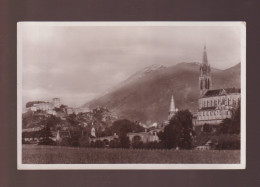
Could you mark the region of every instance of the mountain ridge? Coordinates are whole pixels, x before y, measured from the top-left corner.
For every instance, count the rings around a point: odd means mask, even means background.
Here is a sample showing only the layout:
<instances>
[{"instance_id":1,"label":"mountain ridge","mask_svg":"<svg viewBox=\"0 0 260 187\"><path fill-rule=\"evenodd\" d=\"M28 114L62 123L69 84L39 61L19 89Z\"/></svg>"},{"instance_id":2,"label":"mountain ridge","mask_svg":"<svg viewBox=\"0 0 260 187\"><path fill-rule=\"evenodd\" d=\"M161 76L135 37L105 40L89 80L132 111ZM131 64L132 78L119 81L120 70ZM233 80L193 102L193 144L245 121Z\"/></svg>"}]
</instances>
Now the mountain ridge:
<instances>
[{"instance_id":1,"label":"mountain ridge","mask_svg":"<svg viewBox=\"0 0 260 187\"><path fill-rule=\"evenodd\" d=\"M198 80L199 74L199 64L195 62L191 63L183 62L172 66L160 68L160 65L154 66L154 70L138 78L131 78L127 81L123 82L121 86L98 98L82 105L90 108L94 108L98 106L105 106L120 116L120 118L127 118L131 120L137 120L142 122L155 121L160 122L166 120L167 118L170 102L171 95L173 94L174 96L176 107L180 109L188 109L196 113L197 105L197 100L199 96ZM238 64L230 68L223 70L212 68L212 75L213 89L233 87L240 87L240 67L238 62ZM141 70L131 76L138 76L138 72L143 72Z\"/></svg>"}]
</instances>

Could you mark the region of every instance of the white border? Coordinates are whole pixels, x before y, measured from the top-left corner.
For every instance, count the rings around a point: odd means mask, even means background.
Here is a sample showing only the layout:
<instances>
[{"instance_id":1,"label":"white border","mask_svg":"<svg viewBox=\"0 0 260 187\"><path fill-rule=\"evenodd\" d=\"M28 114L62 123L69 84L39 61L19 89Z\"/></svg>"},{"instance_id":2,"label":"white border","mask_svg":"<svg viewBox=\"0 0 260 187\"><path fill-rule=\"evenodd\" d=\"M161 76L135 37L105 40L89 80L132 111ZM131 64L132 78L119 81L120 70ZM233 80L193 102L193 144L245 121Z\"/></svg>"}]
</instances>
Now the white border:
<instances>
[{"instance_id":1,"label":"white border","mask_svg":"<svg viewBox=\"0 0 260 187\"><path fill-rule=\"evenodd\" d=\"M138 169L149 170L172 170L179 169L183 170L194 169L246 169L246 22L18 22L17 25L17 169L20 170L134 170ZM22 30L21 28L23 24L28 24L50 26L240 26L241 30L241 147L240 156L241 164L22 164L22 143L21 139L22 131L22 36Z\"/></svg>"}]
</instances>

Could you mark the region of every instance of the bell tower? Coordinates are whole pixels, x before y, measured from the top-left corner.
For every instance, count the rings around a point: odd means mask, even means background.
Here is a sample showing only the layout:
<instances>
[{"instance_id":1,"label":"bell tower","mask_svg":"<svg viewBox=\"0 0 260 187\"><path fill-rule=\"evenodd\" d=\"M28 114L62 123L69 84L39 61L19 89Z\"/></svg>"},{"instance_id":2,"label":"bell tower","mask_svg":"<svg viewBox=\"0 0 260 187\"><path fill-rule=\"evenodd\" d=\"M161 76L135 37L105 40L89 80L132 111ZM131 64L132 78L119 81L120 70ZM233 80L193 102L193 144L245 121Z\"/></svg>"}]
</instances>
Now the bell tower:
<instances>
[{"instance_id":1,"label":"bell tower","mask_svg":"<svg viewBox=\"0 0 260 187\"><path fill-rule=\"evenodd\" d=\"M204 97L203 96L207 91L211 89L212 85L211 78L211 69L209 63L208 65L208 61L206 47L205 45L204 48L202 64L200 64L200 70L199 83L200 97Z\"/></svg>"}]
</instances>

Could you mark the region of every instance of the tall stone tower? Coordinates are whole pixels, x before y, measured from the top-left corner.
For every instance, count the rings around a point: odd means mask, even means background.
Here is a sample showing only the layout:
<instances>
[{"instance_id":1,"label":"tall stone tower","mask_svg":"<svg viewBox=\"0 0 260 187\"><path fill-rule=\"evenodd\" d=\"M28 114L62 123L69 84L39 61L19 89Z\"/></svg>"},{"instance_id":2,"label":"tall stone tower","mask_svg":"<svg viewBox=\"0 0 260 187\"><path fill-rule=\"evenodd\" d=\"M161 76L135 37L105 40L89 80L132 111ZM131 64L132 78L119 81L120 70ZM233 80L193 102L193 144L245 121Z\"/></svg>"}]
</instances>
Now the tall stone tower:
<instances>
[{"instance_id":1,"label":"tall stone tower","mask_svg":"<svg viewBox=\"0 0 260 187\"><path fill-rule=\"evenodd\" d=\"M174 98L172 94L171 100L169 114L168 116L168 120L172 120L171 119L175 114L178 110L179 109L175 108Z\"/></svg>"},{"instance_id":2,"label":"tall stone tower","mask_svg":"<svg viewBox=\"0 0 260 187\"><path fill-rule=\"evenodd\" d=\"M211 76L211 69L209 63L208 65L208 61L206 47L205 45L204 47L203 60L201 65L200 66L200 70L199 83L200 97L202 97L207 91L211 89L212 85Z\"/></svg>"}]
</instances>

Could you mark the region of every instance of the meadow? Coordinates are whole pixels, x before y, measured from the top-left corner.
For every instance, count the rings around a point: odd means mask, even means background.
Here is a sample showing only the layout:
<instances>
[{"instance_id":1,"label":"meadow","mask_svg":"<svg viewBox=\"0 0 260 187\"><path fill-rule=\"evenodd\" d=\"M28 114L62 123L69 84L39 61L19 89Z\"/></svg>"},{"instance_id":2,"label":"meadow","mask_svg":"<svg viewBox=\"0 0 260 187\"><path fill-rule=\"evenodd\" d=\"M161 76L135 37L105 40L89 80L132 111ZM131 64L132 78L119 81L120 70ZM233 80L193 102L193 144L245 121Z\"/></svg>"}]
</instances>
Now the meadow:
<instances>
[{"instance_id":1,"label":"meadow","mask_svg":"<svg viewBox=\"0 0 260 187\"><path fill-rule=\"evenodd\" d=\"M33 145L22 145L22 163L25 164L93 164L134 163L140 164L145 163L145 164L150 163L165 163L178 164L182 163L189 164L235 164L240 163L240 150L207 150L203 151L199 150L153 150L131 149L118 149L96 148L87 148L65 147L55 146Z\"/></svg>"}]
</instances>

